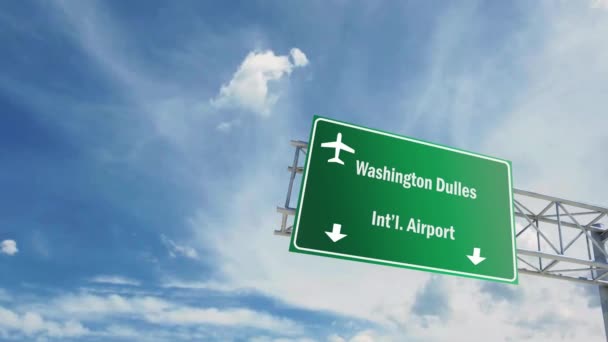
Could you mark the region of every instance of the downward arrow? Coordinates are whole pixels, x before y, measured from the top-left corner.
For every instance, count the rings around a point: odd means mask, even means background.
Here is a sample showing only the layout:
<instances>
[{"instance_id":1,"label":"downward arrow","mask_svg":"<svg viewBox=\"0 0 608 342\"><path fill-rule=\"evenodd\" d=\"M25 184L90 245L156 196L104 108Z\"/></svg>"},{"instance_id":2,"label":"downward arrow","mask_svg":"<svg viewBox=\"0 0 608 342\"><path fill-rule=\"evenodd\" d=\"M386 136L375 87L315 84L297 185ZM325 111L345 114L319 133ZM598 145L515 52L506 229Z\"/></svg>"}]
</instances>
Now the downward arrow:
<instances>
[{"instance_id":1,"label":"downward arrow","mask_svg":"<svg viewBox=\"0 0 608 342\"><path fill-rule=\"evenodd\" d=\"M339 224L334 223L333 226L332 231L330 232L327 231L325 232L333 242L336 242L347 236L348 235L342 234L340 233L341 227L341 225Z\"/></svg>"},{"instance_id":2,"label":"downward arrow","mask_svg":"<svg viewBox=\"0 0 608 342\"><path fill-rule=\"evenodd\" d=\"M480 254L480 248L474 248L474 251L472 257L471 255L467 255L467 256L471 262L475 265L479 264L480 263L486 259L485 257L481 257Z\"/></svg>"}]
</instances>

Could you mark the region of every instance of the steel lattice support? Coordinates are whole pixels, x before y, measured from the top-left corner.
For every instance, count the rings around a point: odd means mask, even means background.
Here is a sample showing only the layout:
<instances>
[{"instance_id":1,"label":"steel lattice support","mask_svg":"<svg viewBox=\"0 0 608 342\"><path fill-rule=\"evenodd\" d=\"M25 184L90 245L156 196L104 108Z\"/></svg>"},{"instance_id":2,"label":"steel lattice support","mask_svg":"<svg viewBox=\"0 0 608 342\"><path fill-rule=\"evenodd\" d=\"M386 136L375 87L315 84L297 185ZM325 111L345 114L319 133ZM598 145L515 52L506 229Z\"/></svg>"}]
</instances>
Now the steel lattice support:
<instances>
[{"instance_id":1,"label":"steel lattice support","mask_svg":"<svg viewBox=\"0 0 608 342\"><path fill-rule=\"evenodd\" d=\"M596 285L604 287L608 285L608 254L604 245L608 237L608 230L604 228L608 222L608 208L601 207L522 190L514 189L514 208L516 219L516 238L519 269L519 273ZM294 222L289 222L295 213L295 205L292 205L293 189L297 174L302 174L308 143L300 141L290 141L295 150L293 162L287 169L291 174L284 206L276 208L282 216L280 229L275 230L275 234L290 237Z\"/></svg>"},{"instance_id":2,"label":"steel lattice support","mask_svg":"<svg viewBox=\"0 0 608 342\"><path fill-rule=\"evenodd\" d=\"M305 157L308 144L307 142L291 140L291 145L295 147L294 159L292 165L287 168L291 175L288 187L285 203L283 207L277 207L277 211L282 214L281 226L279 230L275 230L275 235L290 236L293 225L287 226L289 217L295 215L295 209L290 206L292 196L292 192L295 180L297 174L301 174L303 171L303 167L299 165L299 160L302 160L302 164L304 164L304 158L300 158L301 153Z\"/></svg>"}]
</instances>

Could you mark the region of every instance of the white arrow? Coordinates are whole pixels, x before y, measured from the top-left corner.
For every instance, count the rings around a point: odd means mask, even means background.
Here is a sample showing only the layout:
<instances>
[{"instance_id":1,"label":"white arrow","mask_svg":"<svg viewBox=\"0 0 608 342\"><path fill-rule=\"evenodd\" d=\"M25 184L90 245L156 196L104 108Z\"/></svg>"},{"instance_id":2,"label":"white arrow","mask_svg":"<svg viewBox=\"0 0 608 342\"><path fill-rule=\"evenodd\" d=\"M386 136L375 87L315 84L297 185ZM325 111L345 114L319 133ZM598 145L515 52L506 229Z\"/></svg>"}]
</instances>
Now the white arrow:
<instances>
[{"instance_id":1,"label":"white arrow","mask_svg":"<svg viewBox=\"0 0 608 342\"><path fill-rule=\"evenodd\" d=\"M334 222L333 227L331 232L327 231L325 232L333 242L336 242L347 236L346 234L341 234L340 232L341 228L341 224L337 224L335 223Z\"/></svg>"},{"instance_id":2,"label":"white arrow","mask_svg":"<svg viewBox=\"0 0 608 342\"><path fill-rule=\"evenodd\" d=\"M480 254L480 248L474 248L474 251L472 257L471 255L467 255L467 256L471 262L475 265L479 264L480 263L486 259L485 257L481 257Z\"/></svg>"}]
</instances>

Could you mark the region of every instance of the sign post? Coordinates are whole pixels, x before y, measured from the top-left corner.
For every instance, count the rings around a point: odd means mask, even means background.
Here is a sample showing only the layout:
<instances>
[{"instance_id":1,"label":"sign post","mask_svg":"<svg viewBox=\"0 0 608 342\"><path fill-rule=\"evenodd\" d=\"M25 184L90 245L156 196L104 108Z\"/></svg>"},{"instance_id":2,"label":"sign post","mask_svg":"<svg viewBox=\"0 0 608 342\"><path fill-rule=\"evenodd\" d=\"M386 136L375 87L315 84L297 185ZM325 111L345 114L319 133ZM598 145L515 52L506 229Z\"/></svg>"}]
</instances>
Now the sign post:
<instances>
[{"instance_id":1,"label":"sign post","mask_svg":"<svg viewBox=\"0 0 608 342\"><path fill-rule=\"evenodd\" d=\"M517 284L518 280L514 229L511 169L510 162L320 117L314 117L291 242L289 251L475 278Z\"/></svg>"}]
</instances>

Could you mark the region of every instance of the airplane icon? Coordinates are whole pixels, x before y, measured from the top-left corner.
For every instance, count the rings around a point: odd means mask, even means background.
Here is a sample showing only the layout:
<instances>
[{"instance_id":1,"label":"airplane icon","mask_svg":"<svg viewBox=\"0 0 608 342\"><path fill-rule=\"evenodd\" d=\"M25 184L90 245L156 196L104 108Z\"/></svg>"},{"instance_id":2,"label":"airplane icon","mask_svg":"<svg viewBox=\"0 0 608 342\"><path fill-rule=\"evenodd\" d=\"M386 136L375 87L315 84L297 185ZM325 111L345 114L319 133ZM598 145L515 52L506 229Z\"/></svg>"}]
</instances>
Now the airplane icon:
<instances>
[{"instance_id":1,"label":"airplane icon","mask_svg":"<svg viewBox=\"0 0 608 342\"><path fill-rule=\"evenodd\" d=\"M321 144L321 147L328 148L334 148L335 150L335 157L328 160L328 162L333 163L338 163L344 166L344 162L340 159L339 158L340 151L343 150L350 153L355 153L355 150L350 147L342 142L342 135L341 133L337 133L337 140L333 142L326 142Z\"/></svg>"}]
</instances>

